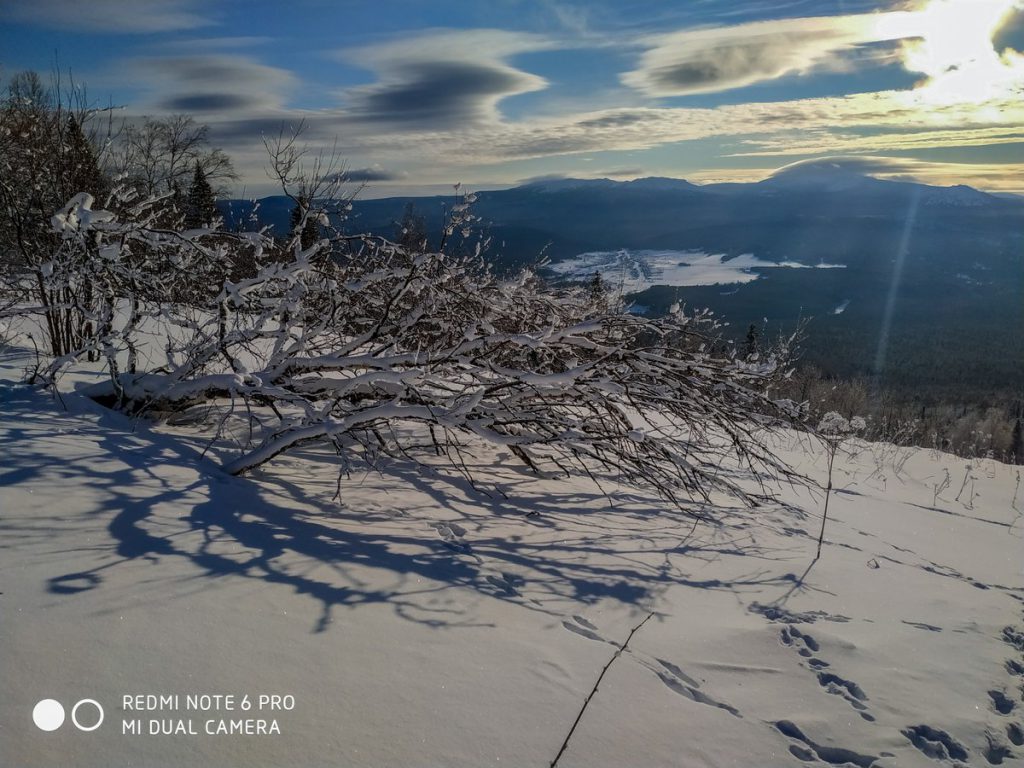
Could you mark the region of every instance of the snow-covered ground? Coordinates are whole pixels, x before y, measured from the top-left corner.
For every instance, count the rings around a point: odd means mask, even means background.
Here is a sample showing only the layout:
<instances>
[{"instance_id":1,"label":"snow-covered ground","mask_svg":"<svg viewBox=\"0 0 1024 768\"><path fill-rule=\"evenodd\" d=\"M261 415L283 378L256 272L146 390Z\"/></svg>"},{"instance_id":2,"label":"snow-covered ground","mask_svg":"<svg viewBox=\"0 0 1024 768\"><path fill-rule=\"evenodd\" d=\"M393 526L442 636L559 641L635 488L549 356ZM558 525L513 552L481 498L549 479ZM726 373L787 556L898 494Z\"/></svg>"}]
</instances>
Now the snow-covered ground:
<instances>
[{"instance_id":1,"label":"snow-covered ground","mask_svg":"<svg viewBox=\"0 0 1024 768\"><path fill-rule=\"evenodd\" d=\"M537 479L500 450L482 447L471 458L492 480L489 495L458 478L397 463L341 480L328 452L311 449L287 456L245 479L226 476L187 425L152 428L107 412L75 391L89 376L69 377L60 400L12 384L27 360L9 354L0 367L0 767L99 767L549 766L560 752L559 766L917 766L1019 764L1024 756L1024 497L1019 468L879 445L858 445L839 456L823 557L805 574L815 550L822 496L807 488L782 486L778 504L749 510L723 499L711 510L719 524L699 523L643 494L581 480ZM823 482L826 456L794 435L780 440L779 449L796 468ZM206 735L207 721L273 719L280 734ZM33 726L32 707L48 697L64 704L70 720L52 733ZM106 712L100 728L84 733L70 723L72 705L93 698ZM128 711L125 695L179 695L175 710ZM238 696L232 711L186 710L188 694ZM294 695L293 709L241 710L241 696ZM197 734L148 735L149 721L187 721ZM86 703L78 720L91 727L96 709ZM142 735L122 733L133 719L142 722Z\"/></svg>"},{"instance_id":2,"label":"snow-covered ground","mask_svg":"<svg viewBox=\"0 0 1024 768\"><path fill-rule=\"evenodd\" d=\"M782 268L808 268L812 266L792 261L776 262L766 261L748 253L729 258L724 254L710 254L700 251L650 250L636 250L622 249L617 251L590 252L550 265L550 270L556 274L575 280L585 281L598 272L610 286L625 293L637 293L655 285L672 286L690 286L749 283L759 279L759 270ZM841 268L845 265L823 263L813 266L822 269Z\"/></svg>"}]
</instances>

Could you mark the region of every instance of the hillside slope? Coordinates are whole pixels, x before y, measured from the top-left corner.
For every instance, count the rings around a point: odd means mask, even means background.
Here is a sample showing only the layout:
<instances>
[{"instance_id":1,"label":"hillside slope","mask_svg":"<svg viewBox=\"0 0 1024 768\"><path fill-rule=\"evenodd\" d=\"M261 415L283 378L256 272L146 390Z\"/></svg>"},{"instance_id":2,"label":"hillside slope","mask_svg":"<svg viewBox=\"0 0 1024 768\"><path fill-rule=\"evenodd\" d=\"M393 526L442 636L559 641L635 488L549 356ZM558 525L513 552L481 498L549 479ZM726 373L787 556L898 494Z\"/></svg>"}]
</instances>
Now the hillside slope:
<instances>
[{"instance_id":1,"label":"hillside slope","mask_svg":"<svg viewBox=\"0 0 1024 768\"><path fill-rule=\"evenodd\" d=\"M244 480L222 475L187 425L154 429L112 415L68 387L59 401L12 384L23 358L7 356L0 374L0 444L5 446L0 475L0 687L0 764L7 766L296 766L548 766L558 754L598 676L636 626L628 648L610 666L557 763L562 766L801 765L917 766L1014 764L1024 753L1024 523L1018 469L987 461L972 463L937 453L866 444L840 456L823 557L801 580L815 550L821 495L784 486L777 505L748 511L723 504L711 510L720 523L700 524L628 489L533 477L503 452L481 447L472 458L490 474L491 496L449 476L398 463L341 479L339 504L336 468L327 453L310 448ZM205 721L242 713L125 712L125 694L293 694L295 709L244 716L277 719L280 735L205 735ZM50 734L32 726L31 709L42 698L100 701L107 720L92 734L65 726ZM123 719L191 720L199 735L122 735ZM823 454L794 437L778 445L794 466L823 481Z\"/></svg>"}]
</instances>

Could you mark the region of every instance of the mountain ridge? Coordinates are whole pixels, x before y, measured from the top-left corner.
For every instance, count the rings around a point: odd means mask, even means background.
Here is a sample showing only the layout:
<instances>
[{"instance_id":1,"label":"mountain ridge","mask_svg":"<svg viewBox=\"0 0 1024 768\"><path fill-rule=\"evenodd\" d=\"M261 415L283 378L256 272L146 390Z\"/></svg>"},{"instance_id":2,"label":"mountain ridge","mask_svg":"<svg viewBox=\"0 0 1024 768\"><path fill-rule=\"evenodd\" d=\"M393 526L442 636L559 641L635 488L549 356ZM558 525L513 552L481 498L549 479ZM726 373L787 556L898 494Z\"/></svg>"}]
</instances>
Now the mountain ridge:
<instances>
[{"instance_id":1,"label":"mountain ridge","mask_svg":"<svg viewBox=\"0 0 1024 768\"><path fill-rule=\"evenodd\" d=\"M725 333L742 337L751 323L773 332L792 329L799 319L812 317L804 359L835 375L879 377L922 395L962 386L1024 388L1024 343L1015 328L1024 327L1024 198L986 193L966 185L938 186L899 179L878 179L855 168L787 166L760 182L695 185L685 180L654 177L631 180L539 180L508 189L476 192L474 229L491 244L486 256L499 273L546 261L557 263L590 253L654 251L719 255L723 264L747 253L769 263L842 264L845 269L751 269L754 278L740 285L652 285L629 299L657 314L679 300L691 306L708 308L731 323ZM429 242L436 243L454 197L403 197L356 200L343 228L394 238L407 204L423 217ZM287 197L264 198L257 220L286 232L293 203ZM874 368L884 323L889 322L888 361L881 373ZM221 203L236 220L247 218L251 202Z\"/></svg>"}]
</instances>

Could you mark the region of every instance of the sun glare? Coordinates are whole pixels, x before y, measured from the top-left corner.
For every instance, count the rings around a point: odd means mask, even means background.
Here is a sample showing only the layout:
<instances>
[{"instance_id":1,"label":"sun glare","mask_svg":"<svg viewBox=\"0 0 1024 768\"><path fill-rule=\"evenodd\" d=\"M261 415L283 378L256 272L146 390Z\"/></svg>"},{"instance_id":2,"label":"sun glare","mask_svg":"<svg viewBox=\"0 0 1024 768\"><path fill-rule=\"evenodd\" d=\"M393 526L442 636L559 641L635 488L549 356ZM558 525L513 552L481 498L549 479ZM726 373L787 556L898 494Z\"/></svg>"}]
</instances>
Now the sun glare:
<instances>
[{"instance_id":1,"label":"sun glare","mask_svg":"<svg viewBox=\"0 0 1024 768\"><path fill-rule=\"evenodd\" d=\"M929 102L937 104L976 103L1007 96L1024 81L1024 58L1012 52L1001 56L993 47L992 36L1013 9L1021 6L1020 0L932 0L920 10L903 15L899 23L907 25L905 31L910 38L905 45L904 64L908 69L925 74L928 78L917 93Z\"/></svg>"}]
</instances>

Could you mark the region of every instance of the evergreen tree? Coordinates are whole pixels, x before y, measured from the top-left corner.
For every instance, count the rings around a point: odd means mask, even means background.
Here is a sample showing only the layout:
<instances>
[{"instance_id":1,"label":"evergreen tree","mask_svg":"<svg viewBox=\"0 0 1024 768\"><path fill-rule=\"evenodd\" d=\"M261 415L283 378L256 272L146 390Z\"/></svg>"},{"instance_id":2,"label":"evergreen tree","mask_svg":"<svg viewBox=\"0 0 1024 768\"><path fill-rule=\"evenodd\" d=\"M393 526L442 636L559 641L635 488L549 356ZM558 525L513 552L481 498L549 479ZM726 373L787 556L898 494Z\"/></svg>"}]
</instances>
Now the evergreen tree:
<instances>
[{"instance_id":1,"label":"evergreen tree","mask_svg":"<svg viewBox=\"0 0 1024 768\"><path fill-rule=\"evenodd\" d=\"M108 190L108 184L100 168L95 149L84 133L78 119L73 115L68 118L65 135L66 169L65 182L68 188L69 197L80 192L88 192L98 201L102 200Z\"/></svg>"},{"instance_id":2,"label":"evergreen tree","mask_svg":"<svg viewBox=\"0 0 1024 768\"><path fill-rule=\"evenodd\" d=\"M305 251L319 240L319 230L315 215L306 215L309 208L309 201L300 197L297 204L292 210L290 220L290 230L293 237L296 233L305 214L305 220L300 236L300 247Z\"/></svg>"},{"instance_id":3,"label":"evergreen tree","mask_svg":"<svg viewBox=\"0 0 1024 768\"><path fill-rule=\"evenodd\" d=\"M595 271L588 285L589 298L591 303L594 308L607 308L607 302L609 290L607 283L603 278L600 272Z\"/></svg>"},{"instance_id":4,"label":"evergreen tree","mask_svg":"<svg viewBox=\"0 0 1024 768\"><path fill-rule=\"evenodd\" d=\"M744 358L751 359L758 355L759 351L759 332L756 324L750 324L746 337L744 345Z\"/></svg>"},{"instance_id":5,"label":"evergreen tree","mask_svg":"<svg viewBox=\"0 0 1024 768\"><path fill-rule=\"evenodd\" d=\"M213 191L200 164L196 163L192 182L187 195L185 209L185 226L190 229L208 227L217 219L218 215Z\"/></svg>"},{"instance_id":6,"label":"evergreen tree","mask_svg":"<svg viewBox=\"0 0 1024 768\"><path fill-rule=\"evenodd\" d=\"M396 234L396 242L401 245L413 251L426 250L426 243L428 239L425 220L423 216L416 213L413 202L409 202L405 207L402 218L398 224Z\"/></svg>"}]
</instances>

